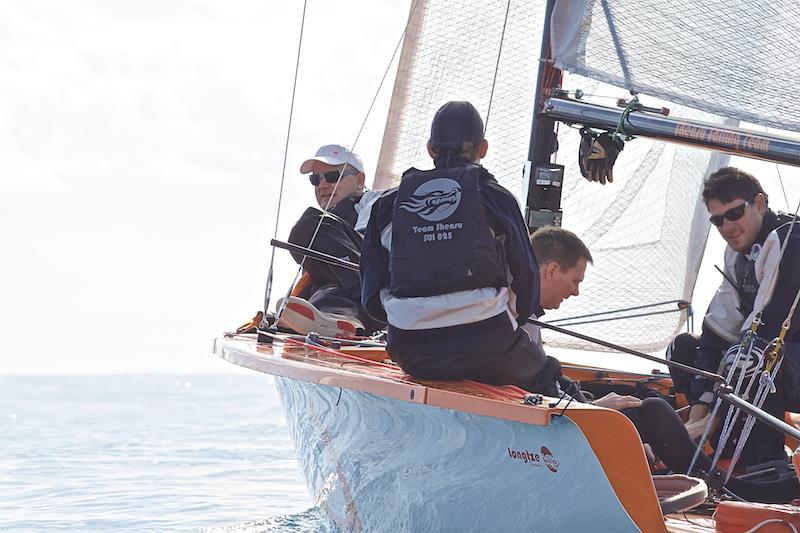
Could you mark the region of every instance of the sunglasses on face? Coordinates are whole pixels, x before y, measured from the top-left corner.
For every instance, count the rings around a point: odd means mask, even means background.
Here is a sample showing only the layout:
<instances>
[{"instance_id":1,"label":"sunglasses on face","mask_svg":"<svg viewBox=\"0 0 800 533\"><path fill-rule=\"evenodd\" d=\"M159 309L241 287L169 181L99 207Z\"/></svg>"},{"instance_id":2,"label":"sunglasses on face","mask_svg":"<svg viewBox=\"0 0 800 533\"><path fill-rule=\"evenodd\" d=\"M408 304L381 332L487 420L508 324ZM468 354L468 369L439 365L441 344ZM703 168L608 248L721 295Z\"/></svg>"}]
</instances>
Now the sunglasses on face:
<instances>
[{"instance_id":1,"label":"sunglasses on face","mask_svg":"<svg viewBox=\"0 0 800 533\"><path fill-rule=\"evenodd\" d=\"M309 177L311 184L315 187L319 186L323 178L327 183L332 184L336 183L340 178L345 176L358 174L356 172L350 169L346 169L340 174L339 170L332 171L321 174L311 174Z\"/></svg>"},{"instance_id":2,"label":"sunglasses on face","mask_svg":"<svg viewBox=\"0 0 800 533\"><path fill-rule=\"evenodd\" d=\"M753 200L749 200L735 207L729 209L720 215L712 215L709 219L712 224L718 227L721 227L726 219L733 222L739 220L744 214L746 208Z\"/></svg>"}]
</instances>

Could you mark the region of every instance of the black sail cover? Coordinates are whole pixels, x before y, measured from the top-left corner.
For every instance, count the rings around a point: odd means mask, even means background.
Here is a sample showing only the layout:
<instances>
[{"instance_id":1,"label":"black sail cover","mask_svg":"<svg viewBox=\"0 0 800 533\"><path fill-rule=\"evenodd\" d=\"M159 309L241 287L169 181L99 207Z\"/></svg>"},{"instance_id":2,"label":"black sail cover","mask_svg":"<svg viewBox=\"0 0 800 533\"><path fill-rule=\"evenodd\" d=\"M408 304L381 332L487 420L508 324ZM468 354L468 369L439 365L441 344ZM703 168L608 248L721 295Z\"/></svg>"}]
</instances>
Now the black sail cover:
<instances>
[{"instance_id":1,"label":"black sail cover","mask_svg":"<svg viewBox=\"0 0 800 533\"><path fill-rule=\"evenodd\" d=\"M393 210L390 293L399 297L422 297L487 287L501 287L506 285L505 262L501 243L495 238L487 222L480 196L481 167L470 164L459 167L423 171L411 169L404 174L396 198Z\"/></svg>"}]
</instances>

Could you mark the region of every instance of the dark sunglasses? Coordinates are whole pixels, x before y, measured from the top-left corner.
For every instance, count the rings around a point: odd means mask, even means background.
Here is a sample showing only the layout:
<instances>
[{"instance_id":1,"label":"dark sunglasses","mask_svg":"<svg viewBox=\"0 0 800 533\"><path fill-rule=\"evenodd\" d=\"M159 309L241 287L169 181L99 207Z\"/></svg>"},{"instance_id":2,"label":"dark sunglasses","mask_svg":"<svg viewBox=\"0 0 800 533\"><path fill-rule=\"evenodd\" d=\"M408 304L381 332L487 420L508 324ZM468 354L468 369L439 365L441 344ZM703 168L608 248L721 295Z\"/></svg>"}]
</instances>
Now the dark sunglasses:
<instances>
[{"instance_id":1,"label":"dark sunglasses","mask_svg":"<svg viewBox=\"0 0 800 533\"><path fill-rule=\"evenodd\" d=\"M742 203L738 206L729 209L720 215L712 215L709 219L712 224L718 227L721 227L726 219L730 221L737 221L743 216L746 208L752 201L752 199Z\"/></svg>"},{"instance_id":2,"label":"dark sunglasses","mask_svg":"<svg viewBox=\"0 0 800 533\"><path fill-rule=\"evenodd\" d=\"M340 178L345 176L358 174L357 172L351 169L346 169L340 174L339 170L332 171L321 174L312 174L308 177L311 183L316 188L320 183L323 178L327 183L332 184L336 183Z\"/></svg>"}]
</instances>

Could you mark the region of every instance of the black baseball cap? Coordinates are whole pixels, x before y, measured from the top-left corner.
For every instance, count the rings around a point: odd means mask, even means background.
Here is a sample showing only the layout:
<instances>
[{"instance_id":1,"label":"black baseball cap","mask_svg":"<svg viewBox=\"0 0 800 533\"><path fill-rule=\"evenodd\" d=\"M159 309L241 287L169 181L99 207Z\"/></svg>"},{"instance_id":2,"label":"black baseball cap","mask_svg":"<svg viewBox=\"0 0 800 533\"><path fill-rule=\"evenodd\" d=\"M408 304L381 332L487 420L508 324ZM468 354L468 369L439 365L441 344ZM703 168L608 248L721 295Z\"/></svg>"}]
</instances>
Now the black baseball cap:
<instances>
[{"instance_id":1,"label":"black baseball cap","mask_svg":"<svg viewBox=\"0 0 800 533\"><path fill-rule=\"evenodd\" d=\"M476 108L469 101L450 101L439 108L434 117L431 128L429 143L434 150L441 151L461 150L463 142L480 143L484 138L484 127L482 119Z\"/></svg>"}]
</instances>

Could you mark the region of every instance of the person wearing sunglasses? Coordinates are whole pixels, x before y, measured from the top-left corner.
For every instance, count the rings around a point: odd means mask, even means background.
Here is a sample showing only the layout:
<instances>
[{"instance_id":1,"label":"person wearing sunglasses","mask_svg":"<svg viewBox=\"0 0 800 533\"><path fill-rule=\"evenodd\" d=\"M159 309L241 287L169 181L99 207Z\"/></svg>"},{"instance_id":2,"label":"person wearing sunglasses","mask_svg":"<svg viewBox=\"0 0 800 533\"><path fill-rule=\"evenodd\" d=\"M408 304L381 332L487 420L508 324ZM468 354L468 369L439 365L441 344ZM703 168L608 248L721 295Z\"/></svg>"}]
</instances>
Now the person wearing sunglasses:
<instances>
[{"instance_id":1,"label":"person wearing sunglasses","mask_svg":"<svg viewBox=\"0 0 800 533\"><path fill-rule=\"evenodd\" d=\"M301 163L300 174L307 175L319 208L311 207L306 210L290 231L288 241L354 263L359 263L362 237L358 230L365 227L370 205L379 193L365 192L365 172L361 157L344 145L331 144L320 147L315 155ZM362 312L360 302L360 281L358 272L325 263L293 253L294 260L303 266L303 274L285 303L279 299L275 308L283 311L277 326L303 335L312 332L335 337L352 337L370 333L383 325L372 320Z\"/></svg>"},{"instance_id":2,"label":"person wearing sunglasses","mask_svg":"<svg viewBox=\"0 0 800 533\"><path fill-rule=\"evenodd\" d=\"M721 284L711 301L704 319L701 335L683 334L675 338L667 350L667 358L716 373L727 372L733 365L743 339L760 312L760 321L752 351L747 345L741 350L750 354L738 363L733 385L738 382L738 373L744 371L745 384L756 374L768 343L778 336L782 324L789 314L800 286L800 224L793 224L792 217L769 210L767 196L758 180L750 174L734 167L726 167L714 172L705 180L702 196L710 215L709 220L727 243ZM790 329L785 337L784 357L777 385L777 393L768 395L763 409L783 420L785 410L800 412L800 316L795 312ZM691 405L687 428L692 438L699 438L703 432L715 400L712 382L672 370L676 390L685 394ZM755 426L742 453L742 462L751 465L785 457L782 435L759 422ZM712 424L716 426L724 419L726 409L723 404ZM748 400L753 401L754 392L750 392ZM753 391L759 386L756 378Z\"/></svg>"}]
</instances>

